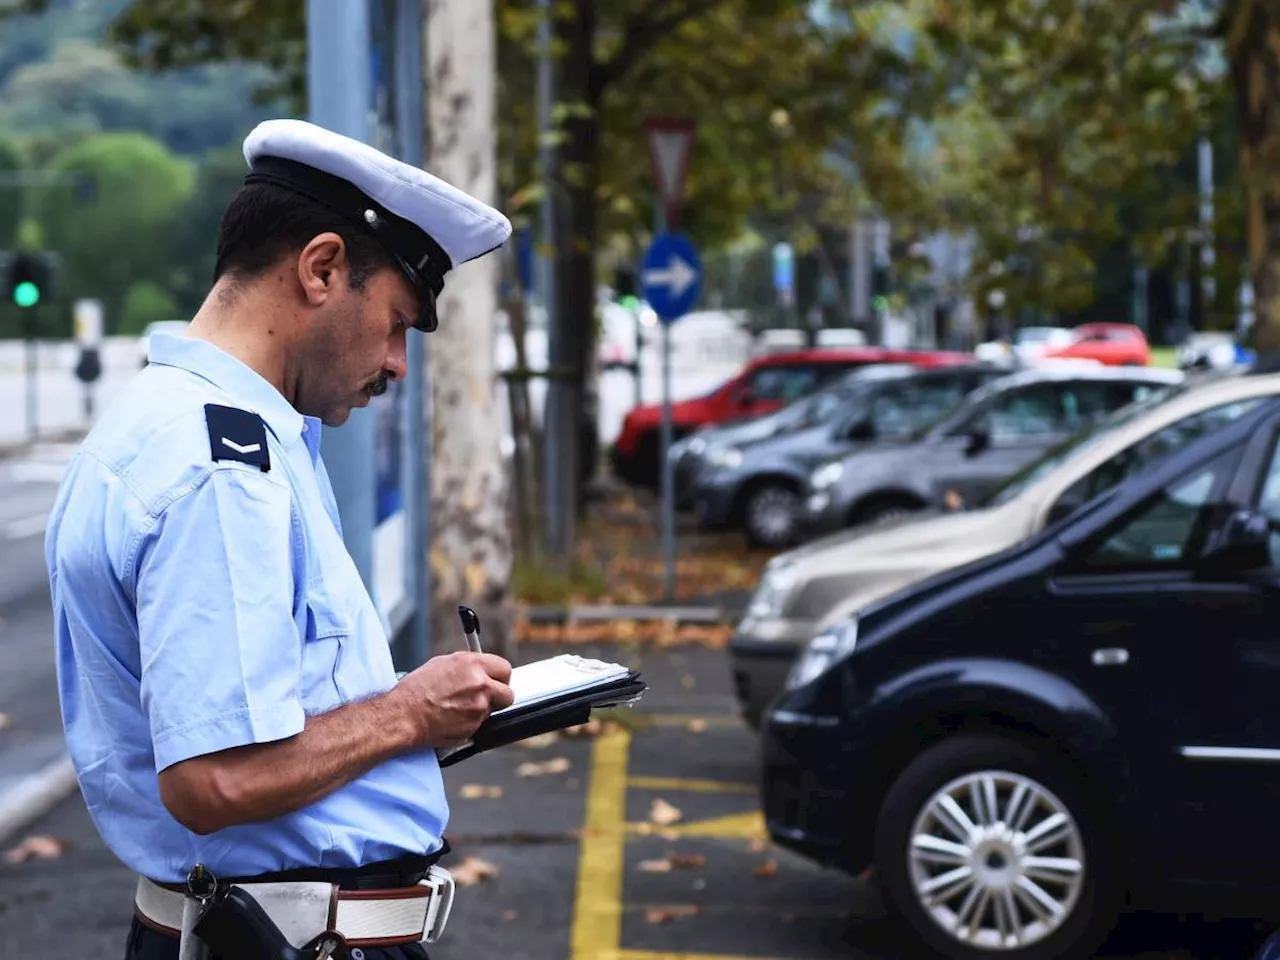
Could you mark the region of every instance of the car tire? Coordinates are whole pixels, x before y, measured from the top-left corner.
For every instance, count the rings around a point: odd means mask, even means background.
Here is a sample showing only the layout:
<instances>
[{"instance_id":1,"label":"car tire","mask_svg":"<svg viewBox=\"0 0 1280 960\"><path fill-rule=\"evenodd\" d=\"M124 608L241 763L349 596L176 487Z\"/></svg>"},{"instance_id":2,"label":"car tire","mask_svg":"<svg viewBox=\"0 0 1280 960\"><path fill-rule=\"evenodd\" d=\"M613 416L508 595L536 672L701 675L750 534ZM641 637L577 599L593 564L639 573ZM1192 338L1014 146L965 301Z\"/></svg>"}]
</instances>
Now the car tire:
<instances>
[{"instance_id":1,"label":"car tire","mask_svg":"<svg viewBox=\"0 0 1280 960\"><path fill-rule=\"evenodd\" d=\"M779 548L790 545L797 535L801 509L801 497L794 490L776 483L766 483L749 492L743 505L743 526L748 545L752 547Z\"/></svg>"},{"instance_id":2,"label":"car tire","mask_svg":"<svg viewBox=\"0 0 1280 960\"><path fill-rule=\"evenodd\" d=\"M933 745L907 765L888 791L877 819L874 858L887 907L930 949L951 960L1041 960L1089 956L1113 926L1120 910L1117 858L1108 854L1096 802L1084 787L1082 776L1055 752L1009 736L985 734L956 734ZM983 798L990 783L996 792L995 816L982 816L971 798L974 783ZM1000 935L1000 924L1012 901L1016 923L1023 945ZM1011 823L1007 823L1010 802L1020 789L1022 799ZM976 936L957 932L965 920L976 921ZM969 822L971 830L950 813L954 805ZM1056 917L1040 894L1055 902L1061 915ZM1051 858L1053 862L1028 864L1027 858ZM1036 884L1036 891L1019 885L1022 880ZM968 887L962 870L973 871ZM937 886L939 876L957 875ZM926 906L929 891L936 895ZM957 829L946 826L948 816Z\"/></svg>"}]
</instances>

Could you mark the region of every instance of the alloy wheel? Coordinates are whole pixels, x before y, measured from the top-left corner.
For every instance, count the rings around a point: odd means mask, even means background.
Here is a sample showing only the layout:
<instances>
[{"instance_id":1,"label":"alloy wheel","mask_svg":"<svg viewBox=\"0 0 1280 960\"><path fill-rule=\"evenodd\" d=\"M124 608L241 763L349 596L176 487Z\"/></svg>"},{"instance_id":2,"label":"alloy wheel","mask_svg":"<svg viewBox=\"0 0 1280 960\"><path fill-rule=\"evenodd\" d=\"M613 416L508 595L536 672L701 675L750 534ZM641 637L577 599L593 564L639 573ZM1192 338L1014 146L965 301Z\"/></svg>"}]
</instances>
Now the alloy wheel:
<instances>
[{"instance_id":1,"label":"alloy wheel","mask_svg":"<svg viewBox=\"0 0 1280 960\"><path fill-rule=\"evenodd\" d=\"M1071 916L1085 883L1085 846L1080 827L1065 804L1046 787L1025 776L1001 770L986 770L959 776L934 793L924 805L911 828L908 856L908 871L914 895L926 914L952 938L975 949L1004 951L1024 948L1051 935Z\"/></svg>"}]
</instances>

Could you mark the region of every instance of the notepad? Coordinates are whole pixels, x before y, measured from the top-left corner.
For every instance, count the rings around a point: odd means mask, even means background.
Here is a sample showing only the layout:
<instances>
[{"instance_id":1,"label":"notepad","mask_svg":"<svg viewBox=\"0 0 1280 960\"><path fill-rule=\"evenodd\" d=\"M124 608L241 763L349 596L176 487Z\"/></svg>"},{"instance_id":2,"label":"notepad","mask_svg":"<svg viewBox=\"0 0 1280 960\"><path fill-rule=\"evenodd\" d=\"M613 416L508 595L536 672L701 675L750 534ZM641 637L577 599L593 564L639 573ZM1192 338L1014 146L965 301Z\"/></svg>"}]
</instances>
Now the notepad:
<instances>
[{"instance_id":1,"label":"notepad","mask_svg":"<svg viewBox=\"0 0 1280 960\"><path fill-rule=\"evenodd\" d=\"M564 654L514 668L509 682L515 698L512 706L493 712L495 717L559 697L623 680L632 674L626 666L569 654Z\"/></svg>"}]
</instances>

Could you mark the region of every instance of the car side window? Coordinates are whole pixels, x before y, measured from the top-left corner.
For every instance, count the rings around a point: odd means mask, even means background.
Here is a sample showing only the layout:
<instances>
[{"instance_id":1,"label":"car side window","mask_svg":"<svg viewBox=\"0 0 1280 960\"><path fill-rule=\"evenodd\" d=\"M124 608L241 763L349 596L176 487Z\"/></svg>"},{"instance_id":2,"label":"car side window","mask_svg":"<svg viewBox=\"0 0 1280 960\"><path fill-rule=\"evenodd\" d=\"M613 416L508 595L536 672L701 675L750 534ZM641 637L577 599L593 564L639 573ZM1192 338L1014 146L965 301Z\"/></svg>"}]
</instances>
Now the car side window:
<instances>
[{"instance_id":1,"label":"car side window","mask_svg":"<svg viewBox=\"0 0 1280 960\"><path fill-rule=\"evenodd\" d=\"M1051 384L1040 384L1024 389L1011 391L1008 395L995 400L982 418L993 440L1049 434L1059 432L1062 424L1062 407L1059 388Z\"/></svg>"},{"instance_id":2,"label":"car side window","mask_svg":"<svg viewBox=\"0 0 1280 960\"><path fill-rule=\"evenodd\" d=\"M1127 478L1143 470L1165 455L1190 443L1199 437L1215 431L1256 406L1259 400L1253 399L1205 409L1174 422L1137 441L1100 464L1065 491L1055 504L1054 512L1065 516L1067 504L1074 509L1115 486Z\"/></svg>"},{"instance_id":3,"label":"car side window","mask_svg":"<svg viewBox=\"0 0 1280 960\"><path fill-rule=\"evenodd\" d=\"M1216 500L1238 458L1237 451L1230 451L1202 464L1171 483L1133 511L1114 531L1087 553L1079 567L1085 572L1113 572L1180 569L1187 567L1193 559Z\"/></svg>"},{"instance_id":4,"label":"car side window","mask_svg":"<svg viewBox=\"0 0 1280 960\"><path fill-rule=\"evenodd\" d=\"M1280 442L1277 442L1259 493L1257 509L1271 521L1272 531L1268 537L1268 549L1271 567L1280 567L1280 528Z\"/></svg>"},{"instance_id":5,"label":"car side window","mask_svg":"<svg viewBox=\"0 0 1280 960\"><path fill-rule=\"evenodd\" d=\"M751 383L751 390L753 398L758 401L781 400L785 402L797 399L811 392L816 385L817 373L811 364L802 366L778 366L762 368L754 373Z\"/></svg>"}]
</instances>

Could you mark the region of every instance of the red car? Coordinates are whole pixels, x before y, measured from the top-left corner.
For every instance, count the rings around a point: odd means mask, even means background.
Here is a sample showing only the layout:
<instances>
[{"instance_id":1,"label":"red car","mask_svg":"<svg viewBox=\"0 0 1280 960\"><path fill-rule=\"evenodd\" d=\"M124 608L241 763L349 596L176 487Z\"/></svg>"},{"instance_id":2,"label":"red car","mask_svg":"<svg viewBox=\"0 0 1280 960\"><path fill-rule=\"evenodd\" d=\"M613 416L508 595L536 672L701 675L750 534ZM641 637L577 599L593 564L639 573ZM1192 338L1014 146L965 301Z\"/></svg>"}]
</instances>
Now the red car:
<instances>
[{"instance_id":1,"label":"red car","mask_svg":"<svg viewBox=\"0 0 1280 960\"><path fill-rule=\"evenodd\" d=\"M1094 360L1105 365L1122 366L1148 366L1150 359L1150 348L1144 333L1139 327L1129 324L1100 322L1084 324L1074 329L1075 339L1063 346L1048 349L1042 355L1042 359L1083 359Z\"/></svg>"},{"instance_id":2,"label":"red car","mask_svg":"<svg viewBox=\"0 0 1280 960\"><path fill-rule=\"evenodd\" d=\"M767 414L815 390L841 374L860 366L881 363L908 363L926 367L973 363L972 354L930 350L904 350L873 347L803 350L762 356L751 361L741 373L704 397L672 403L673 441L699 427ZM652 404L635 407L625 416L618 438L610 451L614 476L638 485L656 487L659 481L662 405Z\"/></svg>"}]
</instances>

